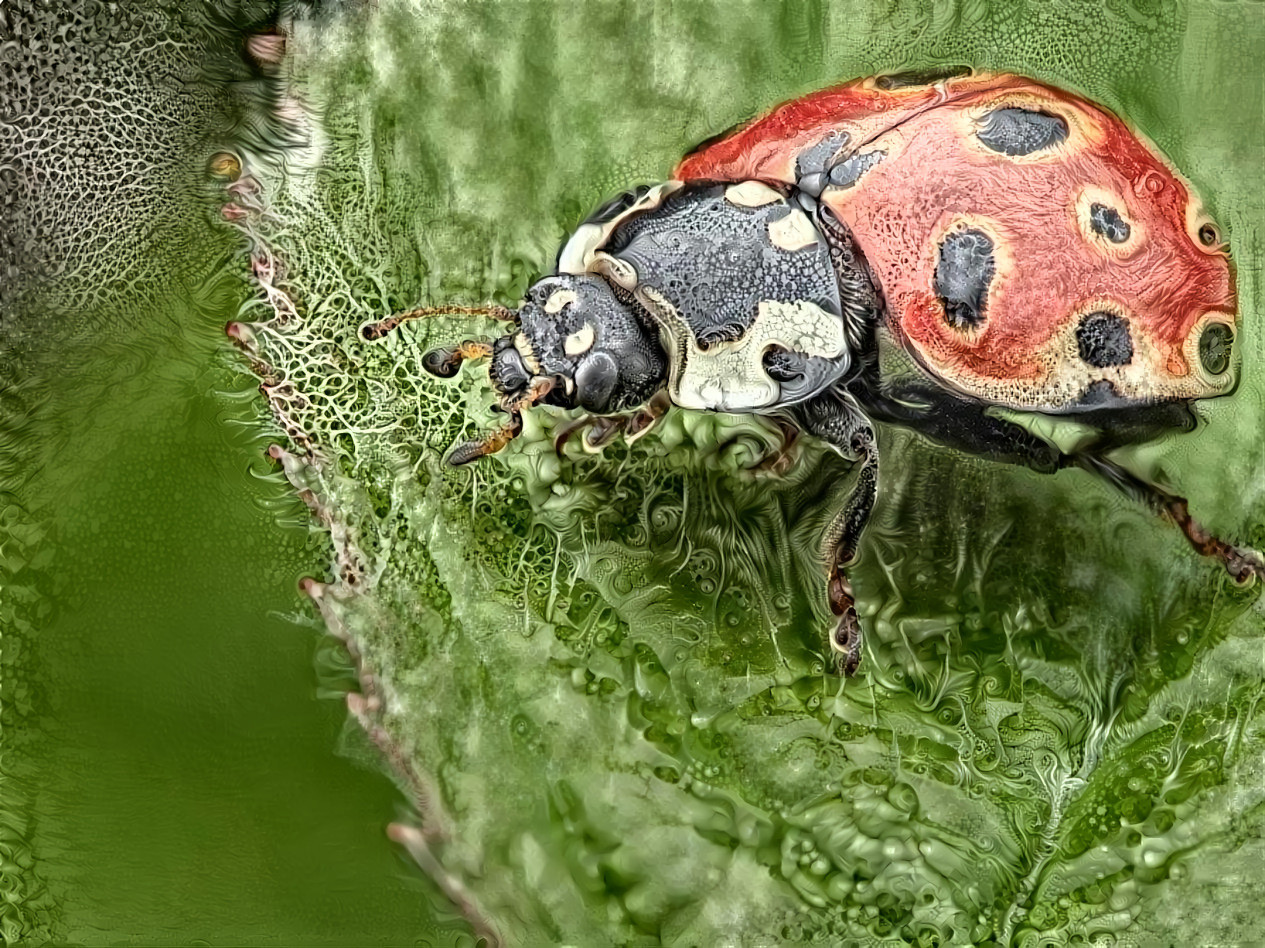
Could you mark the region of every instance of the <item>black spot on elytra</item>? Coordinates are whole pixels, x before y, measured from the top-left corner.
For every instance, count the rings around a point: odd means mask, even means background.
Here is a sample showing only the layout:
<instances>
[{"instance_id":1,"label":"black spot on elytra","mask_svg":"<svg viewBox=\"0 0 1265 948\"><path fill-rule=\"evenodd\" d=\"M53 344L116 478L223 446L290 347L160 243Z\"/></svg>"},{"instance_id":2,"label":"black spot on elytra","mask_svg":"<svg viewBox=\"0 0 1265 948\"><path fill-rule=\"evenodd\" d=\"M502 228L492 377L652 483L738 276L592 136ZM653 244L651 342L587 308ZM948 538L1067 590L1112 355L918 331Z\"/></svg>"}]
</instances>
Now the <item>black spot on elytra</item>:
<instances>
[{"instance_id":1,"label":"black spot on elytra","mask_svg":"<svg viewBox=\"0 0 1265 948\"><path fill-rule=\"evenodd\" d=\"M928 85L948 79L971 75L973 71L971 67L960 65L947 65L878 76L874 83L879 90L887 91Z\"/></svg>"},{"instance_id":2,"label":"black spot on elytra","mask_svg":"<svg viewBox=\"0 0 1265 948\"><path fill-rule=\"evenodd\" d=\"M941 243L934 279L935 290L943 305L947 321L957 330L975 328L983 322L986 299L995 270L992 241L984 232L974 229L963 229L948 234Z\"/></svg>"},{"instance_id":3,"label":"black spot on elytra","mask_svg":"<svg viewBox=\"0 0 1265 948\"><path fill-rule=\"evenodd\" d=\"M1111 312L1097 311L1085 316L1076 332L1079 354L1082 360L1091 366L1102 368L1126 365L1131 362L1133 354L1133 344L1127 320Z\"/></svg>"},{"instance_id":4,"label":"black spot on elytra","mask_svg":"<svg viewBox=\"0 0 1265 948\"><path fill-rule=\"evenodd\" d=\"M1021 108L1001 108L988 113L984 116L976 133L978 139L989 148L1007 156L1023 156L1058 145L1068 137L1068 125L1062 117L1038 111Z\"/></svg>"},{"instance_id":5,"label":"black spot on elytra","mask_svg":"<svg viewBox=\"0 0 1265 948\"><path fill-rule=\"evenodd\" d=\"M1114 208L1098 203L1092 203L1090 210L1090 221L1091 229L1096 233L1117 244L1126 242L1130 238L1131 227Z\"/></svg>"},{"instance_id":6,"label":"black spot on elytra","mask_svg":"<svg viewBox=\"0 0 1265 948\"><path fill-rule=\"evenodd\" d=\"M821 141L802 150L797 157L796 167L797 187L818 198L825 185L825 174L836 157L851 140L847 132L835 129L829 132Z\"/></svg>"},{"instance_id":7,"label":"black spot on elytra","mask_svg":"<svg viewBox=\"0 0 1265 948\"><path fill-rule=\"evenodd\" d=\"M1109 380L1101 379L1093 382L1089 385L1079 400L1079 406L1086 408L1105 407L1115 403L1120 397L1113 383Z\"/></svg>"}]
</instances>

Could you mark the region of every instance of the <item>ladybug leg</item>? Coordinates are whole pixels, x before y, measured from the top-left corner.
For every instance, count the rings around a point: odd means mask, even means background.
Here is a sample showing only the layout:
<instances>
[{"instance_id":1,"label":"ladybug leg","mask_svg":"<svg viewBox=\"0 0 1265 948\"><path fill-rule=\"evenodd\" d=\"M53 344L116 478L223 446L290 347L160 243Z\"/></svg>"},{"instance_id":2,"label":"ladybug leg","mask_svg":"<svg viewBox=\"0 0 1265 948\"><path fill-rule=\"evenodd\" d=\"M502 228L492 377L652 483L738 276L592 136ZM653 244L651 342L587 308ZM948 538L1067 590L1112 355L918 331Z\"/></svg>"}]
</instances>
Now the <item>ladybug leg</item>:
<instances>
[{"instance_id":1,"label":"ladybug leg","mask_svg":"<svg viewBox=\"0 0 1265 948\"><path fill-rule=\"evenodd\" d=\"M506 425L487 434L483 438L464 442L457 445L450 452L447 463L454 467L462 466L499 451L521 433L522 427L521 415L513 414Z\"/></svg>"},{"instance_id":2,"label":"ladybug leg","mask_svg":"<svg viewBox=\"0 0 1265 948\"><path fill-rule=\"evenodd\" d=\"M1017 424L988 414L982 404L918 386L907 386L894 391L879 392L861 389L854 394L867 413L878 420L895 423L915 430L936 442L983 458L1019 465L1043 473L1053 473L1068 465L1068 458L1054 445Z\"/></svg>"},{"instance_id":3,"label":"ladybug leg","mask_svg":"<svg viewBox=\"0 0 1265 948\"><path fill-rule=\"evenodd\" d=\"M595 416L582 438L582 445L587 452L596 453L613 439L625 426L628 420L627 416L619 415L612 416Z\"/></svg>"},{"instance_id":4,"label":"ladybug leg","mask_svg":"<svg viewBox=\"0 0 1265 948\"><path fill-rule=\"evenodd\" d=\"M559 458L563 457L565 446L576 433L588 428L596 421L596 417L587 414L559 428L554 438L554 446L556 454Z\"/></svg>"},{"instance_id":5,"label":"ladybug leg","mask_svg":"<svg viewBox=\"0 0 1265 948\"><path fill-rule=\"evenodd\" d=\"M1265 557L1254 549L1236 546L1214 535L1190 515L1187 500L1139 478L1113 462L1091 454L1073 455L1073 464L1103 477L1127 495L1146 505L1179 528L1195 550L1202 555L1219 559L1236 582L1245 583L1255 578L1265 580Z\"/></svg>"},{"instance_id":6,"label":"ladybug leg","mask_svg":"<svg viewBox=\"0 0 1265 948\"><path fill-rule=\"evenodd\" d=\"M1145 481L1101 455L1123 445L1152 439L1165 431L1188 430L1194 424L1185 405L1165 405L1134 417L1129 423L1108 428L1090 446L1073 454L1063 454L1053 445L1016 424L987 414L980 404L912 386L895 394L857 390L857 399L873 417L911 427L937 442L986 458L1021 465L1044 474L1075 466L1104 478L1123 493L1176 525L1198 553L1219 559L1236 582L1246 582L1254 577L1265 580L1265 557L1251 548L1236 546L1212 534L1190 515L1186 499Z\"/></svg>"},{"instance_id":7,"label":"ladybug leg","mask_svg":"<svg viewBox=\"0 0 1265 948\"><path fill-rule=\"evenodd\" d=\"M870 517L877 494L878 454L872 430L867 427L854 434L850 448L862 458L856 484L844 507L831 524L826 535L829 567L828 582L828 600L833 614L839 617L837 626L830 638L831 647L836 651L841 670L848 677L854 676L861 661L861 630L852 589L845 570L856 561L861 536Z\"/></svg>"},{"instance_id":8,"label":"ladybug leg","mask_svg":"<svg viewBox=\"0 0 1265 948\"><path fill-rule=\"evenodd\" d=\"M631 444L645 434L658 423L671 407L670 397L665 389L660 389L647 403L643 408L632 414L624 428L626 441Z\"/></svg>"},{"instance_id":9,"label":"ladybug leg","mask_svg":"<svg viewBox=\"0 0 1265 948\"><path fill-rule=\"evenodd\" d=\"M619 415L609 416L585 415L560 429L554 440L555 451L560 458L566 445L577 433L584 431L581 440L583 449L588 453L596 453L613 439L618 432L625 429L630 420L628 416Z\"/></svg>"},{"instance_id":10,"label":"ladybug leg","mask_svg":"<svg viewBox=\"0 0 1265 948\"><path fill-rule=\"evenodd\" d=\"M850 677L855 675L862 657L862 630L856 610L853 589L845 571L857 560L861 537L870 518L877 495L879 455L873 430L869 422L844 395L827 394L804 405L799 413L808 432L827 441L859 462L856 482L846 502L827 528L823 542L828 569L828 604L838 620L829 640L843 674Z\"/></svg>"},{"instance_id":11,"label":"ladybug leg","mask_svg":"<svg viewBox=\"0 0 1265 948\"><path fill-rule=\"evenodd\" d=\"M793 467L795 456L795 447L801 432L800 428L786 419L773 417L765 419L773 425L780 439L780 445L769 453L764 459L750 468L752 473L767 473L776 476L783 476Z\"/></svg>"}]
</instances>

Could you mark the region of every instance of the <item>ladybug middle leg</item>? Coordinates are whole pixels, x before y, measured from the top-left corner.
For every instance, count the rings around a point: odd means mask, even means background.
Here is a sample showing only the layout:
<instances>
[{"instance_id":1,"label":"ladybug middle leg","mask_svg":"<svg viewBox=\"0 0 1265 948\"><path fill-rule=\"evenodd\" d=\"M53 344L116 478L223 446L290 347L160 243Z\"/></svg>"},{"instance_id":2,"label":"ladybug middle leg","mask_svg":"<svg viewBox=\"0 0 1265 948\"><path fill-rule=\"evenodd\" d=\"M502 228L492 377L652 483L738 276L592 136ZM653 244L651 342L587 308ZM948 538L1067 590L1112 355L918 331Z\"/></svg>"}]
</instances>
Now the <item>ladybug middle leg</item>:
<instances>
[{"instance_id":1,"label":"ladybug middle leg","mask_svg":"<svg viewBox=\"0 0 1265 948\"><path fill-rule=\"evenodd\" d=\"M824 536L823 545L828 571L828 600L832 612L839 622L828 638L841 670L848 677L854 676L861 661L862 634L852 588L845 570L857 560L860 540L871 515L877 495L879 454L872 426L848 396L838 392L827 392L800 407L795 414L807 432L828 442L858 463L856 482L845 504L832 520Z\"/></svg>"},{"instance_id":2,"label":"ladybug middle leg","mask_svg":"<svg viewBox=\"0 0 1265 948\"><path fill-rule=\"evenodd\" d=\"M799 427L784 419L774 417L770 419L779 441L761 460L748 469L754 474L770 474L776 476L784 476L793 467L796 455L796 447L801 431Z\"/></svg>"},{"instance_id":3,"label":"ladybug middle leg","mask_svg":"<svg viewBox=\"0 0 1265 948\"><path fill-rule=\"evenodd\" d=\"M560 428L554 437L554 448L558 456L562 457L566 445L577 433L584 432L580 442L586 453L595 453L609 443L628 421L624 415L605 416L588 414Z\"/></svg>"}]
</instances>

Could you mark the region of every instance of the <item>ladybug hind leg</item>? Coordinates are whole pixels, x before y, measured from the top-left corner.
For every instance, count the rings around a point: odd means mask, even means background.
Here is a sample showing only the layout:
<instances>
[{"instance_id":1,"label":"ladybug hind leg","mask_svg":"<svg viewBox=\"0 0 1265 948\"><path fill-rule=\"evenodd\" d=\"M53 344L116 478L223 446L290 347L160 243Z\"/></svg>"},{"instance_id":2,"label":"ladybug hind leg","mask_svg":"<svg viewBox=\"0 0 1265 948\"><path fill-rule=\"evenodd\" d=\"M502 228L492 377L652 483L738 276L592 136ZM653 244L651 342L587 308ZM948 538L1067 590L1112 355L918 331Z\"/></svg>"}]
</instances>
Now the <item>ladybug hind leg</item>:
<instances>
[{"instance_id":1,"label":"ladybug hind leg","mask_svg":"<svg viewBox=\"0 0 1265 948\"><path fill-rule=\"evenodd\" d=\"M827 596L831 611L838 619L829 636L830 647L835 654L839 669L849 678L855 675L862 657L862 631L847 570L858 558L860 541L876 501L879 459L876 439L871 424L848 397L836 393L828 393L805 404L798 414L807 432L826 441L858 462L856 481L844 505L835 513L824 535L823 546L827 569Z\"/></svg>"}]
</instances>

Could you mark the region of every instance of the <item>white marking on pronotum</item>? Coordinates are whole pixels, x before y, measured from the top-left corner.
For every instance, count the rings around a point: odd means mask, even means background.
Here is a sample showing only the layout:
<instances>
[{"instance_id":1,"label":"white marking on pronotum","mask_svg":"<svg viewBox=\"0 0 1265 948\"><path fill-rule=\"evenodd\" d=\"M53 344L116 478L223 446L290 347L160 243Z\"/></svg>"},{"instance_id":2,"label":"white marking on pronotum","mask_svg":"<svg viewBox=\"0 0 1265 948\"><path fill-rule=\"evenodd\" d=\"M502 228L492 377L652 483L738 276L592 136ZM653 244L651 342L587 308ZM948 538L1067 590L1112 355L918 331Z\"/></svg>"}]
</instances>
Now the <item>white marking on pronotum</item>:
<instances>
[{"instance_id":1,"label":"white marking on pronotum","mask_svg":"<svg viewBox=\"0 0 1265 948\"><path fill-rule=\"evenodd\" d=\"M806 355L837 359L845 353L847 345L841 320L810 301L760 301L755 320L740 339L716 344L703 351L671 303L651 287L640 288L643 302L661 321L676 356L670 364L668 389L675 404L688 409L733 412L747 412L776 403L781 390L764 369L763 357L770 347L777 346Z\"/></svg>"},{"instance_id":2,"label":"white marking on pronotum","mask_svg":"<svg viewBox=\"0 0 1265 948\"><path fill-rule=\"evenodd\" d=\"M591 324L585 323L581 329L567 337L564 343L564 351L569 356L576 356L584 354L593 346L595 339L595 333Z\"/></svg>"},{"instance_id":3,"label":"white marking on pronotum","mask_svg":"<svg viewBox=\"0 0 1265 948\"><path fill-rule=\"evenodd\" d=\"M817 232L805 214L797 210L792 210L789 214L769 224L768 229L769 238L775 247L788 251L796 251L817 245Z\"/></svg>"},{"instance_id":4,"label":"white marking on pronotum","mask_svg":"<svg viewBox=\"0 0 1265 948\"><path fill-rule=\"evenodd\" d=\"M534 375L539 375L542 371L539 361L531 346L530 342L522 332L514 334L513 345L520 355L526 368Z\"/></svg>"},{"instance_id":5,"label":"white marking on pronotum","mask_svg":"<svg viewBox=\"0 0 1265 948\"><path fill-rule=\"evenodd\" d=\"M759 207L784 200L782 195L762 182L749 180L728 187L725 192L725 199L732 204L745 207Z\"/></svg>"},{"instance_id":6,"label":"white marking on pronotum","mask_svg":"<svg viewBox=\"0 0 1265 948\"><path fill-rule=\"evenodd\" d=\"M550 315L554 315L560 312L569 305L574 303L577 299L577 294L572 290L567 289L554 292L546 301L543 308L545 313Z\"/></svg>"}]
</instances>

